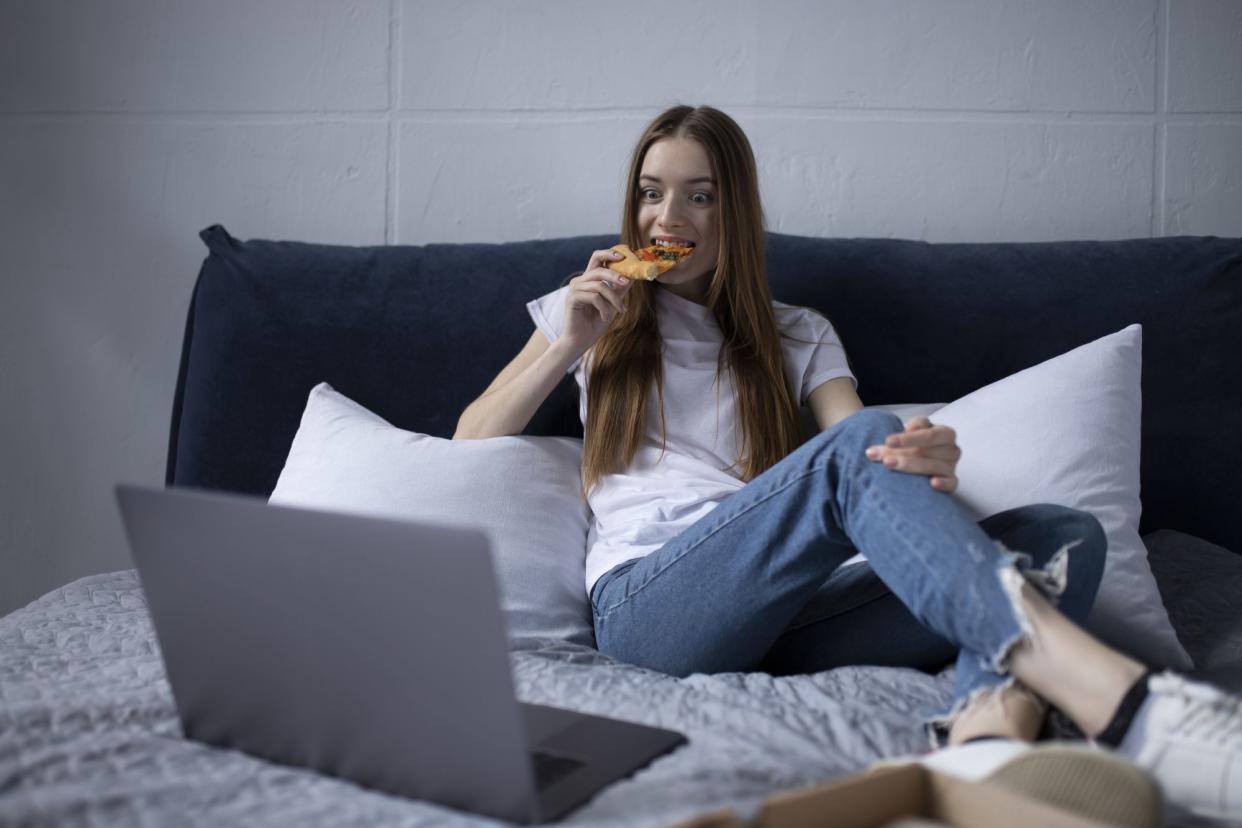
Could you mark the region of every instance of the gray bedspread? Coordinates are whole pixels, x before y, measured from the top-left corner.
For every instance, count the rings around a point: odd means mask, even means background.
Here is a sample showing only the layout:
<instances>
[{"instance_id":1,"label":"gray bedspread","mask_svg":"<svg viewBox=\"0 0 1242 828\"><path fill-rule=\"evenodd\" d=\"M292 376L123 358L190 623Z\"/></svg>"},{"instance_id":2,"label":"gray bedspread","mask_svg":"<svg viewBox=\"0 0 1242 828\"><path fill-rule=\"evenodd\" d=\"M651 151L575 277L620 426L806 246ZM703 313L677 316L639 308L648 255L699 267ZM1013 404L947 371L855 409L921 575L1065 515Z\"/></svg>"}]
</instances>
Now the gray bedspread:
<instances>
[{"instance_id":1,"label":"gray bedspread","mask_svg":"<svg viewBox=\"0 0 1242 828\"><path fill-rule=\"evenodd\" d=\"M376 793L342 781L183 739L141 589L133 570L86 577L56 590L0 620L0 825L114 825L478 825L493 822L429 804ZM562 822L567 825L664 825L727 805L747 814L769 793L857 771L879 758L924 751L927 741L918 722L920 712L947 699L951 676L877 667L846 668L812 675L776 678L765 674L726 674L676 679L611 661L594 650L553 640L516 641L511 661L522 699L672 728L689 736L689 744L606 790ZM1222 683L1242 689L1242 621L1231 600L1242 592L1242 558L1175 532L1162 532L1146 537L1175 627L1200 669ZM1169 824L1205 824L1173 811Z\"/></svg>"}]
</instances>

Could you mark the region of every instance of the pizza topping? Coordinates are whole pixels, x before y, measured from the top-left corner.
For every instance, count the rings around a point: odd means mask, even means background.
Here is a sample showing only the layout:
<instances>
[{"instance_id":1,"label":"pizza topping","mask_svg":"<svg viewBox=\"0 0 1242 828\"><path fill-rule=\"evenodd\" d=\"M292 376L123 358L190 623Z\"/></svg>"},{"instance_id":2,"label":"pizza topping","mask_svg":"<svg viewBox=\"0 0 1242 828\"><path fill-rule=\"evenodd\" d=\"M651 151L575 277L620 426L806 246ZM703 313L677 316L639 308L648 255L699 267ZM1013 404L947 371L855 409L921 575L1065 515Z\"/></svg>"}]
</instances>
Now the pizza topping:
<instances>
[{"instance_id":1,"label":"pizza topping","mask_svg":"<svg viewBox=\"0 0 1242 828\"><path fill-rule=\"evenodd\" d=\"M670 249L644 248L636 252L638 256L642 261L664 261L677 262L684 258L687 253L682 249Z\"/></svg>"},{"instance_id":2,"label":"pizza topping","mask_svg":"<svg viewBox=\"0 0 1242 828\"><path fill-rule=\"evenodd\" d=\"M676 264L693 252L693 244L684 245L657 240L653 240L653 245L634 252L640 260L654 262L665 262Z\"/></svg>"},{"instance_id":3,"label":"pizza topping","mask_svg":"<svg viewBox=\"0 0 1242 828\"><path fill-rule=\"evenodd\" d=\"M625 257L622 261L606 263L607 267L630 278L653 280L693 253L693 245L663 244L656 243L648 247L642 248L636 251L623 244L614 245L612 249Z\"/></svg>"}]
</instances>

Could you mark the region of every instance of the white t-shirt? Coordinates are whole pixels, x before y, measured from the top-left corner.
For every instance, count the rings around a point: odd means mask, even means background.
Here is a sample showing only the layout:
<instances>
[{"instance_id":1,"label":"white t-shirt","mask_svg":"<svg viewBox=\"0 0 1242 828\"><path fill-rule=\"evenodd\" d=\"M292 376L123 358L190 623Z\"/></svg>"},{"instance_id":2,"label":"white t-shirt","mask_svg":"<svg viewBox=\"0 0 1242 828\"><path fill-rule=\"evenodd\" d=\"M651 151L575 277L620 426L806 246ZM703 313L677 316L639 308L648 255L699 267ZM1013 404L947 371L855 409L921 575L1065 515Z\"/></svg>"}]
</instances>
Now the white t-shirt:
<instances>
[{"instance_id":1,"label":"white t-shirt","mask_svg":"<svg viewBox=\"0 0 1242 828\"><path fill-rule=\"evenodd\" d=\"M663 357L663 399L667 442L662 456L658 395L649 392L646 434L629 469L603 477L587 498L592 514L587 541L586 584L588 595L598 578L618 564L653 552L704 516L744 484L736 465L737 441L734 390L729 370L723 370L717 387L717 358L724 337L709 310L656 284L658 324L666 348ZM819 313L773 301L778 329L796 339L781 338L786 373L793 388L799 389L799 403L805 405L812 390L838 376L853 378L842 345L829 321ZM557 340L563 328L568 285L526 304L534 323L550 342ZM570 366L580 390L580 417L585 427L587 402L585 360L580 359Z\"/></svg>"}]
</instances>

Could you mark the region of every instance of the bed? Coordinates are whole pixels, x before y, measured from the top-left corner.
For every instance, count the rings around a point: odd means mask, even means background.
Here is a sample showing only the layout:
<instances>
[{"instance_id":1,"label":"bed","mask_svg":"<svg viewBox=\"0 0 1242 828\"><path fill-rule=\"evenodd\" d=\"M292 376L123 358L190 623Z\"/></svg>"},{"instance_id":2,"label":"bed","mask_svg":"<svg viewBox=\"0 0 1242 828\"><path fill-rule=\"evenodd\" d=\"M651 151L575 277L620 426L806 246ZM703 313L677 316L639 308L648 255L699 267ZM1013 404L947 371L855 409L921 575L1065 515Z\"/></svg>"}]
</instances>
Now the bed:
<instances>
[{"instance_id":1,"label":"bed","mask_svg":"<svg viewBox=\"0 0 1242 828\"><path fill-rule=\"evenodd\" d=\"M771 234L768 252L776 298L823 309L841 333L869 405L929 404L960 418L964 432L988 437L989 412L1050 384L1064 394L1066 374L1046 372L1014 390L1014 376L1138 324L1141 328L1141 425L1136 387L1117 395L1134 428L1097 453L1134 467L1109 525L1133 559L1118 565L1117 612L1130 601L1148 616L1100 619L1099 632L1227 687L1242 691L1241 532L1232 520L1239 492L1235 469L1242 467L1242 379L1233 360L1242 345L1242 239L1189 238L1042 244L935 245L897 240L817 239ZM201 233L209 252L190 303L170 431L166 484L269 496L282 480L313 389L325 382L395 430L420 435L426 445L446 453L457 415L530 335L523 302L554 289L609 237L584 237L521 243L358 248L279 241L239 241L217 224ZM480 825L485 819L186 740L181 733L139 579L130 569L77 579L0 619L0 825L74 825ZM727 805L747 815L770 793L858 771L877 760L927 749L918 714L948 698L952 674L859 665L801 677L736 672L677 679L609 660L551 610L567 596L542 596L524 561L497 564L506 593L514 676L520 698L670 728L688 735L690 743L607 789L563 821L575 825L668 825ZM582 435L568 378L516 440L526 446L570 445ZM1158 591L1154 598L1124 579L1145 571ZM1171 808L1168 825L1212 825ZM1072 736L1065 721L1052 719L1050 733ZM1141 516L1125 506L1143 487ZM1179 435L1210 433L1213 441L1180 441Z\"/></svg>"}]
</instances>

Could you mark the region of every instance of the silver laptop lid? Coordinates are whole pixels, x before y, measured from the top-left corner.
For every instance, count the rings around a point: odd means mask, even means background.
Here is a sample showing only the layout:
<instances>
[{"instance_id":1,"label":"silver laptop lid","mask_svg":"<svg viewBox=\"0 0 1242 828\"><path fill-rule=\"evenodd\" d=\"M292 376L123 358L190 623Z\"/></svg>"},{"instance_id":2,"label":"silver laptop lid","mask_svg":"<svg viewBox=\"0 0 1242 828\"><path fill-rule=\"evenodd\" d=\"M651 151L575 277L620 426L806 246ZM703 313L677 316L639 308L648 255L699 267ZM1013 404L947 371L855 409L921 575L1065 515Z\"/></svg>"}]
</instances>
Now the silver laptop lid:
<instances>
[{"instance_id":1,"label":"silver laptop lid","mask_svg":"<svg viewBox=\"0 0 1242 828\"><path fill-rule=\"evenodd\" d=\"M187 737L344 777L374 788L524 823L536 817L537 808L531 768L512 681L497 588L486 535L475 530L270 505L261 499L216 493L117 486L117 496L181 720Z\"/></svg>"}]
</instances>

